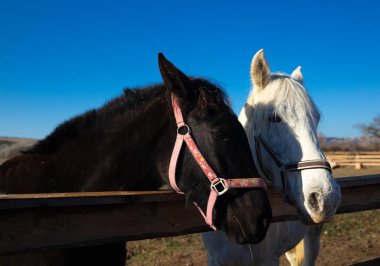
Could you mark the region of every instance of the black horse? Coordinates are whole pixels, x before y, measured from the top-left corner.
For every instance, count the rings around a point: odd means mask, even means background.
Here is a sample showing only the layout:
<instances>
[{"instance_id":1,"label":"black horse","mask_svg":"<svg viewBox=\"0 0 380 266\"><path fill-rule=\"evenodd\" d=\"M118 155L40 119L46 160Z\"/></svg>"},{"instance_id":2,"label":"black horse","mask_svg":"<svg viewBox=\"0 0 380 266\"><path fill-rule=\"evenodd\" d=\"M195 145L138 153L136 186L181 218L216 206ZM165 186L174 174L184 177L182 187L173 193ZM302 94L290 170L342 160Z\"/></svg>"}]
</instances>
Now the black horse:
<instances>
[{"instance_id":1,"label":"black horse","mask_svg":"<svg viewBox=\"0 0 380 266\"><path fill-rule=\"evenodd\" d=\"M156 190L161 186L168 183L168 167L176 135L176 124L170 99L172 94L177 96L185 119L200 150L219 176L230 178L247 178L257 176L256 171L245 132L232 111L222 90L204 79L189 78L159 53L159 67L164 83L140 89L126 89L123 95L112 100L99 109L89 111L65 122L59 126L48 136L23 154L4 163L0 168L0 190L5 193L25 193L132 190ZM271 215L271 209L265 190L257 189L232 189L218 198L213 216L216 228L226 232L231 240L241 244L259 242L265 235ZM56 251L52 264L77 265L125 265L125 246L123 242L95 247L78 248ZM196 202L204 212L210 191L210 183L187 149L182 149L177 166L177 184L190 202ZM34 263L41 264L36 259L28 260L28 266Z\"/></svg>"}]
</instances>

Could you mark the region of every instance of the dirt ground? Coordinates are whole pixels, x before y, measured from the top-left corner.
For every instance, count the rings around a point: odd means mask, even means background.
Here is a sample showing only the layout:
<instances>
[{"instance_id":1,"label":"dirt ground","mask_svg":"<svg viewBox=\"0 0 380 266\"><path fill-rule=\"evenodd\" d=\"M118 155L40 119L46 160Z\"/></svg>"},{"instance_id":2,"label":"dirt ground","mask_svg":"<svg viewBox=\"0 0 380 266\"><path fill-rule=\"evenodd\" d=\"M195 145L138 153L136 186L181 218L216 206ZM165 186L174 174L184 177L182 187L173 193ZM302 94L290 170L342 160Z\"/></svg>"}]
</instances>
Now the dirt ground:
<instances>
[{"instance_id":1,"label":"dirt ground","mask_svg":"<svg viewBox=\"0 0 380 266\"><path fill-rule=\"evenodd\" d=\"M325 225L322 234L320 255L317 261L317 265L351 265L375 259L380 257L380 210L376 210L357 213L338 215L329 223ZM136 266L145 265L207 265L207 256L201 238L199 234L139 241L133 241L128 243L128 256L127 265L132 265ZM334 169L334 176L339 177L361 175L380 174L380 168L370 168L358 170L346 167ZM289 265L283 256L281 260L281 265ZM369 264L359 264L362 265L380 265L380 261Z\"/></svg>"}]
</instances>

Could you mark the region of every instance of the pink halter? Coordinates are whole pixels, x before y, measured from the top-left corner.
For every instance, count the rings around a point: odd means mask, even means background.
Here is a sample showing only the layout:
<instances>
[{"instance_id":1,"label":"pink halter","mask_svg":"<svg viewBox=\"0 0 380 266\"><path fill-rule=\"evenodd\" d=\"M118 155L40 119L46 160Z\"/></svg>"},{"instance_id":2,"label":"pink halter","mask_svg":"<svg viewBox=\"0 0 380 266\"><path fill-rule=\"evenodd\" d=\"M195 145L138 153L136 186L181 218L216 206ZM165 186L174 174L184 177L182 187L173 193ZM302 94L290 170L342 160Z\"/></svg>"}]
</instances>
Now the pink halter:
<instances>
[{"instance_id":1,"label":"pink halter","mask_svg":"<svg viewBox=\"0 0 380 266\"><path fill-rule=\"evenodd\" d=\"M231 188L260 188L267 189L265 182L260 178L229 179L219 178L207 162L199 150L191 135L189 126L184 122L181 110L179 106L178 99L173 93L172 96L172 105L177 125L177 135L175 144L173 150L169 167L169 180L172 187L177 193L184 194L178 187L175 180L176 166L184 140L191 153L198 164L208 178L211 184L209 197L207 206L206 215L202 210L194 201L194 203L204 218L207 224L216 231L215 225L214 227L212 217L214 206L218 197L226 192ZM185 130L185 132L181 134L180 130Z\"/></svg>"}]
</instances>

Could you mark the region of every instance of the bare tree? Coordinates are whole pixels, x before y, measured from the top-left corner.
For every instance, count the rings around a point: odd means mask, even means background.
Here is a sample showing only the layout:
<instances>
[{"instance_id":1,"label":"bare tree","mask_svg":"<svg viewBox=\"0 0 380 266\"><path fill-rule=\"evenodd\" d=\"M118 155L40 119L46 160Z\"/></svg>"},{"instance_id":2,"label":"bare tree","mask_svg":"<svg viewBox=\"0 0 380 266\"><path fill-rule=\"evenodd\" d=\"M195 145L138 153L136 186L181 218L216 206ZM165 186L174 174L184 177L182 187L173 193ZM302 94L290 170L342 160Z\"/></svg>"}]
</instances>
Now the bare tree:
<instances>
[{"instance_id":1,"label":"bare tree","mask_svg":"<svg viewBox=\"0 0 380 266\"><path fill-rule=\"evenodd\" d=\"M318 132L318 139L319 143L322 148L322 150L325 145L325 137L323 133L322 132Z\"/></svg>"},{"instance_id":2,"label":"bare tree","mask_svg":"<svg viewBox=\"0 0 380 266\"><path fill-rule=\"evenodd\" d=\"M363 133L364 134L373 137L380 138L380 115L377 115L370 124L363 124L357 125L358 129L359 127Z\"/></svg>"}]
</instances>

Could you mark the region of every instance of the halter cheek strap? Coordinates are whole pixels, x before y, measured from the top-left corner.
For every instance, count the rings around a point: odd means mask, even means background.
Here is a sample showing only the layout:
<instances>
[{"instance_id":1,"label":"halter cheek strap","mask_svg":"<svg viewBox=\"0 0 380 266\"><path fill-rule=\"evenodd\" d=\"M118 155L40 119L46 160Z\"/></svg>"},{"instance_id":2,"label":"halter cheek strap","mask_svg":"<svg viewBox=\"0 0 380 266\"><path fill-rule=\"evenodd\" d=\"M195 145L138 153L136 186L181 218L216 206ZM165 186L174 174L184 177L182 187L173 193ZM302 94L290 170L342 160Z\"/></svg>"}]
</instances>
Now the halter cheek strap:
<instances>
[{"instance_id":1,"label":"halter cheek strap","mask_svg":"<svg viewBox=\"0 0 380 266\"><path fill-rule=\"evenodd\" d=\"M262 179L258 178L232 179L227 179L219 178L207 162L198 148L191 135L190 127L184 123L182 113L176 96L172 94L172 105L177 125L177 135L169 166L169 181L171 186L177 193L184 194L178 187L175 179L176 173L176 168L179 155L184 142L185 142L193 157L209 180L210 182L210 192L207 205L206 214L194 201L194 203L204 218L206 222L211 228L216 229L213 223L213 218L212 216L217 197L225 193L231 188L261 188L266 189L266 184Z\"/></svg>"}]
</instances>

